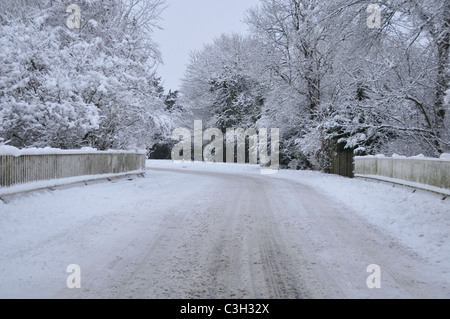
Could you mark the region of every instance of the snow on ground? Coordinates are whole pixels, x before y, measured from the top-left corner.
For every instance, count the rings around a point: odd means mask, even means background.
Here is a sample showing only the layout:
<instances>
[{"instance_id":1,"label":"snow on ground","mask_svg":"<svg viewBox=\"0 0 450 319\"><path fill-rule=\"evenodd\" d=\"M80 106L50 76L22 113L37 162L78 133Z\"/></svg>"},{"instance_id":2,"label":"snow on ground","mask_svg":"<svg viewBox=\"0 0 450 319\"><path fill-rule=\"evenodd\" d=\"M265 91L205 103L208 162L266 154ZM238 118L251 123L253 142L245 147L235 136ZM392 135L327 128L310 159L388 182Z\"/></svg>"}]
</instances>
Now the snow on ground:
<instances>
[{"instance_id":1,"label":"snow on ground","mask_svg":"<svg viewBox=\"0 0 450 319\"><path fill-rule=\"evenodd\" d=\"M404 180L395 178L391 178L383 176L367 174L355 174L355 177L365 179L374 180L378 182L385 182L411 188L414 190L420 190L432 192L442 196L442 198L446 197L450 197L450 189L443 188L437 187L430 185L414 182Z\"/></svg>"},{"instance_id":2,"label":"snow on ground","mask_svg":"<svg viewBox=\"0 0 450 319\"><path fill-rule=\"evenodd\" d=\"M391 236L423 258L432 266L408 265L409 258L398 258L398 265L412 268L421 274L431 269L444 292L424 291L425 296L449 296L450 250L450 202L434 194L386 184L303 171L281 171L277 174L260 176L260 168L255 165L180 163L168 161L147 161L147 177L109 182L93 182L89 185L43 191L22 195L7 203L0 201L0 298L125 297L180 297L227 296L226 284L235 288L236 297L254 297L258 291L267 292L262 298L278 294L259 282L265 272L264 261L270 264L280 247L299 258L292 265L305 264L294 271L304 272L299 277L313 287L343 275L348 285L338 284L323 291L324 296L344 296L368 298L375 296L363 288L365 278L357 279L358 288L353 287L354 278L344 268L354 269L365 263L372 246L392 242L384 239ZM398 279L402 271L395 269L397 248L383 254L396 284L389 287L384 286L382 297L404 297L403 292L395 290L398 283L408 288L412 280ZM84 290L78 295L69 293L66 284L66 267L71 264L81 264ZM369 226L356 227L360 223L374 224L383 238L380 242L358 243L358 239ZM267 278L276 284L282 271L287 279L292 272L285 265L274 263ZM355 235L344 240L337 249L330 248L335 240L332 234L342 236L355 227ZM257 215L266 206L281 207L280 218L266 211L268 222ZM328 211L319 219L313 219L321 213L314 206ZM303 231L305 227L312 227L318 234ZM416 295L422 286L417 286L408 297ZM229 220L220 216L226 212L235 218ZM295 203L295 194L299 194L303 202ZM258 226L268 235L260 237ZM328 215L341 210L346 212L341 215ZM310 296L320 296L319 292L311 291ZM344 257L354 253L354 261ZM317 194L323 194L323 207ZM279 230L272 222L282 223ZM308 271L313 268L316 280ZM197 278L195 284L185 281ZM272 202L267 194L276 196ZM287 263L291 259L278 257ZM284 288L291 287L288 279ZM233 233L226 234L228 226Z\"/></svg>"},{"instance_id":3,"label":"snow on ground","mask_svg":"<svg viewBox=\"0 0 450 319\"><path fill-rule=\"evenodd\" d=\"M126 173L112 174L88 175L71 177L54 179L44 181L28 182L30 183L19 184L8 187L0 187L0 198L22 193L26 193L35 190L45 190L45 189L78 184L82 184L86 182L93 182L99 180L105 181L109 179L123 178L127 176L144 174L146 170L140 169L140 170L125 172Z\"/></svg>"},{"instance_id":4,"label":"snow on ground","mask_svg":"<svg viewBox=\"0 0 450 319\"><path fill-rule=\"evenodd\" d=\"M68 275L65 271L68 265L81 263L90 256L95 256L101 252L114 254L114 247L119 247L122 241L126 241L129 236L140 231L145 225L145 231L151 232L157 229L167 202L171 201L177 189L172 187L180 180L160 173L153 182L141 177L133 181L121 180L112 183L103 181L89 183L87 187L73 187L51 191L40 191L26 195L21 195L7 204L0 200L0 298L52 298L56 289L64 289ZM100 265L90 264L83 267L95 269ZM141 198L149 198L144 204ZM141 203L139 208L136 203ZM152 210L147 206L152 205Z\"/></svg>"},{"instance_id":5,"label":"snow on ground","mask_svg":"<svg viewBox=\"0 0 450 319\"><path fill-rule=\"evenodd\" d=\"M82 184L86 182L93 182L99 180L105 181L109 179L113 179L120 178L133 175L139 175L145 173L145 170L141 169L142 170L131 171L122 173L114 174L88 175L57 179L31 182L22 184L13 185L13 186L0 188L0 198L9 196L17 194L29 192L35 190L41 190L45 189L78 184Z\"/></svg>"},{"instance_id":6,"label":"snow on ground","mask_svg":"<svg viewBox=\"0 0 450 319\"><path fill-rule=\"evenodd\" d=\"M413 192L414 188L409 188L373 181L367 181L359 179L352 179L311 171L301 171L281 170L276 174L267 176L267 178L289 179L317 189L351 209L359 215L396 238L405 245L412 248L426 259L442 265L445 269L450 270L450 198L442 200L443 196L423 191ZM173 163L169 161L149 161L147 166L154 168L173 168L189 170L225 172L237 174L260 174L260 166L247 164L239 165L224 163ZM423 185L424 189L429 186Z\"/></svg>"},{"instance_id":7,"label":"snow on ground","mask_svg":"<svg viewBox=\"0 0 450 319\"><path fill-rule=\"evenodd\" d=\"M408 188L385 183L379 183L375 181L366 181L359 179L350 179L334 175L327 175L316 172L291 172L283 171L276 177L292 179L320 190L351 209L359 215L401 241L405 245L412 248L426 259L436 263L441 263L446 269L450 269L450 199L442 200L443 196L423 191L417 191L413 193L414 188Z\"/></svg>"}]
</instances>

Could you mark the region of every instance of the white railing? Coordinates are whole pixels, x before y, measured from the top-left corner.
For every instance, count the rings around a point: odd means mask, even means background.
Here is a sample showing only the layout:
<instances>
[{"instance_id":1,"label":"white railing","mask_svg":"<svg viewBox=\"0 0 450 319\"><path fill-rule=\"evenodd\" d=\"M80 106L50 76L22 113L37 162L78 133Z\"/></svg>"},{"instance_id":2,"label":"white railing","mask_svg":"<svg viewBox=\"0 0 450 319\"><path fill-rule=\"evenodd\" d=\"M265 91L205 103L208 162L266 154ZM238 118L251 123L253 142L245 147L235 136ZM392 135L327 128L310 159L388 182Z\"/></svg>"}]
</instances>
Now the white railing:
<instances>
[{"instance_id":1,"label":"white railing","mask_svg":"<svg viewBox=\"0 0 450 319\"><path fill-rule=\"evenodd\" d=\"M0 187L9 187L15 185L33 182L83 176L126 173L145 169L145 163L146 157L145 153L139 152L120 152L116 151L98 152L61 151L53 154L50 152L43 154L28 154L24 151L24 155L0 155Z\"/></svg>"},{"instance_id":2,"label":"white railing","mask_svg":"<svg viewBox=\"0 0 450 319\"><path fill-rule=\"evenodd\" d=\"M368 156L370 157L355 157L355 175L376 176L380 176L417 183L429 185L440 188L450 189L450 160L446 159L436 159L415 157L411 158L401 157L392 157L394 158Z\"/></svg>"}]
</instances>

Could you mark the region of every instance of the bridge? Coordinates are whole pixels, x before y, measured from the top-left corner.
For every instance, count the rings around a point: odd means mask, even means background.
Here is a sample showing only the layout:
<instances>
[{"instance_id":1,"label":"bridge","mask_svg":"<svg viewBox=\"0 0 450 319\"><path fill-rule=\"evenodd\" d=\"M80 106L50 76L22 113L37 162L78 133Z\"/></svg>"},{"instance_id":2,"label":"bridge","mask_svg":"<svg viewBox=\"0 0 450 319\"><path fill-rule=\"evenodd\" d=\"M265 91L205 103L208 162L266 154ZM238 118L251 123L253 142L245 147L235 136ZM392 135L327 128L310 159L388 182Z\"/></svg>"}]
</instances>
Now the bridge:
<instances>
[{"instance_id":1,"label":"bridge","mask_svg":"<svg viewBox=\"0 0 450 319\"><path fill-rule=\"evenodd\" d=\"M248 299L297 298L450 298L450 244L448 238L450 202L433 193L368 181L312 172L282 171L273 175L261 175L258 165L217 163L213 164L189 162L178 164L168 161L145 161L145 154L133 152L122 155L112 152L99 155L89 154L42 154L38 161L35 154L16 154L16 159L27 155L30 162L21 168L53 166L71 159L93 161L91 165L72 163L82 169L76 176L60 178L71 183L45 188L47 181L37 180L1 188L2 190L42 183L39 191L21 193L0 202L0 298L242 298ZM368 267L375 264L381 268L381 289L373 288L368 283ZM71 274L66 272L69 265L78 265L81 271L79 288L70 289L67 283ZM95 160L106 161L112 170L90 171L95 175L85 175L91 167L104 167Z\"/></svg>"}]
</instances>

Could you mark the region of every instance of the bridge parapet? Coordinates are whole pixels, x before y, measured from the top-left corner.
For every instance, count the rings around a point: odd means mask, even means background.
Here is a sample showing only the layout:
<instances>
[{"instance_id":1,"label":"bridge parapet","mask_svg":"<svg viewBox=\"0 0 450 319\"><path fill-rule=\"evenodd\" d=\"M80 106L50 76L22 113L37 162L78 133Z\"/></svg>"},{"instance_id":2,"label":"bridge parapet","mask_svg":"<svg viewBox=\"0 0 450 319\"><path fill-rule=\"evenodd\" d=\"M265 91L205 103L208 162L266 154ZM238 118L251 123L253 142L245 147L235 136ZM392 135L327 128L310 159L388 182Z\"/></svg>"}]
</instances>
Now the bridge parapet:
<instances>
[{"instance_id":1,"label":"bridge parapet","mask_svg":"<svg viewBox=\"0 0 450 319\"><path fill-rule=\"evenodd\" d=\"M8 148L12 151L6 151L0 152L0 187L7 187L32 182L59 179L73 177L110 174L119 174L141 170L145 170L145 165L146 155L145 151L107 151L85 150L55 150L49 149L19 150L12 148Z\"/></svg>"}]
</instances>

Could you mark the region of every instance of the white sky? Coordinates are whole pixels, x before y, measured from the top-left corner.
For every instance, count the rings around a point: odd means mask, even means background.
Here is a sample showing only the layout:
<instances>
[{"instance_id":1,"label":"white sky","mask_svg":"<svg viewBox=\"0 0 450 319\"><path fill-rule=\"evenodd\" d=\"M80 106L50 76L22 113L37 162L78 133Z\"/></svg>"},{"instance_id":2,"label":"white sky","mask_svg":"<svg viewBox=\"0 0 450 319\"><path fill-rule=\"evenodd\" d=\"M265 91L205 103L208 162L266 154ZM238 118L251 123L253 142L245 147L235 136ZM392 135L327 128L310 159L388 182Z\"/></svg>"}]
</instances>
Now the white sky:
<instances>
[{"instance_id":1,"label":"white sky","mask_svg":"<svg viewBox=\"0 0 450 319\"><path fill-rule=\"evenodd\" d=\"M243 33L247 33L247 26L243 21L245 17L246 9L253 7L258 4L259 0L166 0L167 9L163 12L160 26L164 29L160 31L156 31L154 39L159 45L163 56L164 64L159 68L158 73L162 78L166 91L179 89L179 79L183 77L186 65L189 61L189 56L191 51L203 49L203 44L212 42L217 37L224 33L238 32Z\"/></svg>"}]
</instances>

